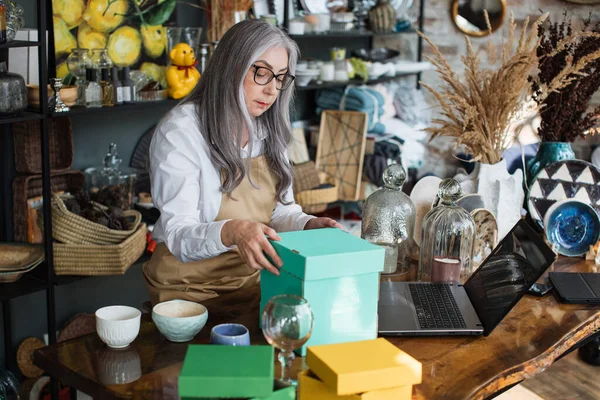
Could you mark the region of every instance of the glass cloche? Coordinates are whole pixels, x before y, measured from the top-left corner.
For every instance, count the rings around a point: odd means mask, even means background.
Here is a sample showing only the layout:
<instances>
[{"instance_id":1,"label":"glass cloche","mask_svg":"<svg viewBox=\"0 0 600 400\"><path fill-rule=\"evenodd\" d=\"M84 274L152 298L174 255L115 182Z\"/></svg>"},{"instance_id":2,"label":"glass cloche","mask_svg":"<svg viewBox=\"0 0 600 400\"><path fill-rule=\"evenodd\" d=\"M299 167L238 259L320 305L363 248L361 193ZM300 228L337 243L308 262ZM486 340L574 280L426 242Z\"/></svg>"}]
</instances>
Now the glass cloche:
<instances>
[{"instance_id":1,"label":"glass cloche","mask_svg":"<svg viewBox=\"0 0 600 400\"><path fill-rule=\"evenodd\" d=\"M401 190L406 178L406 172L400 164L391 164L384 171L383 176L384 186L373 193L366 199L363 209L363 213L361 233L362 238L374 244L379 245L385 248L385 263L383 273L390 274L394 273L407 276L409 272L416 210L410 198Z\"/></svg>"},{"instance_id":2,"label":"glass cloche","mask_svg":"<svg viewBox=\"0 0 600 400\"><path fill-rule=\"evenodd\" d=\"M475 234L475 224L473 219L467 211L456 205L456 201L462 196L461 185L455 179L445 179L440 183L438 194L440 200L439 205L428 212L424 218L422 228L419 268L419 281L444 282L457 282L464 283L470 276L473 268L472 253Z\"/></svg>"}]
</instances>

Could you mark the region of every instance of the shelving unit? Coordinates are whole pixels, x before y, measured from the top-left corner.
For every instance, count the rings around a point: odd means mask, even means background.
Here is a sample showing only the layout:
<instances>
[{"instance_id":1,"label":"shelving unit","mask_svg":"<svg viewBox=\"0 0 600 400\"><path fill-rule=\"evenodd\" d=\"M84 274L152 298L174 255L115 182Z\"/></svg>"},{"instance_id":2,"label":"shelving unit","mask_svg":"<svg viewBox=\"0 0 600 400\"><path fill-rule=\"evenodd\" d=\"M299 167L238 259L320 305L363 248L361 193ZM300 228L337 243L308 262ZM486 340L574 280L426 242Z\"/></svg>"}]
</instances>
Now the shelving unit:
<instances>
[{"instance_id":1,"label":"shelving unit","mask_svg":"<svg viewBox=\"0 0 600 400\"><path fill-rule=\"evenodd\" d=\"M154 110L160 107L174 107L180 101L172 100L139 103L108 108L76 108L66 113L54 113L49 110L48 99L48 58L53 59L53 50L47 55L46 48L53 49L53 35L50 29L48 37L49 47L45 35L40 35L40 41L14 41L0 45L0 60L8 61L8 49L19 47L38 47L39 90L40 106L38 110L29 110L16 116L0 119L0 134L10 134L10 123L32 120L40 120L40 141L42 165L42 195L45 200L43 206L45 262L33 271L22 276L16 283L0 283L0 300L2 304L2 321L4 336L4 345L7 368L15 370L12 331L11 299L38 292L45 291L46 298L47 331L50 344L56 343L55 287L90 278L86 276L55 276L54 271L54 262L52 242L51 193L50 175L51 171L49 143L48 120L54 117L83 116L88 114L113 113L135 110ZM403 32L376 33L366 31L344 32L329 32L325 34L312 34L293 36L301 46L304 39L309 40L321 39L333 42L343 40L371 40L376 36L389 36L415 33L414 28ZM37 0L37 32L46 32L48 23L51 19L51 0ZM320 84L310 84L304 87L297 87L297 91L304 94L317 89L344 87L351 84L360 85L364 82L356 80L348 82L335 82ZM409 73L367 81L371 84L389 81L402 76L419 75L414 73ZM423 31L423 20L424 0L420 0L419 29ZM52 393L54 399L58 398L58 385L53 380ZM421 60L422 39L418 37L418 61ZM0 232L0 241L13 239L1 237L7 232ZM142 256L137 263L147 260L147 256Z\"/></svg>"}]
</instances>

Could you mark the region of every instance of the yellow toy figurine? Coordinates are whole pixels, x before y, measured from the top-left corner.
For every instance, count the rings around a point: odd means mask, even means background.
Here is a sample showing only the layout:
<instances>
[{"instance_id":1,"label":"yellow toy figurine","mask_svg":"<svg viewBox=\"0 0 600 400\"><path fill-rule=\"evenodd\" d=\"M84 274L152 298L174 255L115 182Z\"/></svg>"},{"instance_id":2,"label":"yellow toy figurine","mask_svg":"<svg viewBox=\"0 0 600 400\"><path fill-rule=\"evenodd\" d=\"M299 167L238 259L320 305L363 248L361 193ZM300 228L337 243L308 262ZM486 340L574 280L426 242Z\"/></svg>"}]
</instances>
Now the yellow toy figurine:
<instances>
[{"instance_id":1,"label":"yellow toy figurine","mask_svg":"<svg viewBox=\"0 0 600 400\"><path fill-rule=\"evenodd\" d=\"M195 67L197 61L193 49L188 45L184 43L179 43L173 47L169 55L171 60L172 65L168 69L166 75L169 96L174 99L179 99L188 95L196 85L201 75Z\"/></svg>"}]
</instances>

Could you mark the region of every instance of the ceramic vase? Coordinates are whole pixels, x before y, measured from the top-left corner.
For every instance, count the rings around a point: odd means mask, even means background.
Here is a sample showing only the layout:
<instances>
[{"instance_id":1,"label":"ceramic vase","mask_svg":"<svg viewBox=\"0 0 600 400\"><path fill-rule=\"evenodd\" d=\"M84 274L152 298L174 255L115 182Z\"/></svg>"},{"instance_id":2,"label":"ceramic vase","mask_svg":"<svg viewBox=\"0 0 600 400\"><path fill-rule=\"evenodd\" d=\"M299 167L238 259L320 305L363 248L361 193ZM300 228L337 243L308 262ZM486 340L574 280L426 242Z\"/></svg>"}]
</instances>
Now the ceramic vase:
<instances>
[{"instance_id":1,"label":"ceramic vase","mask_svg":"<svg viewBox=\"0 0 600 400\"><path fill-rule=\"evenodd\" d=\"M512 175L508 173L505 159L501 161L495 164L489 164L477 163L472 173L468 175L464 174L458 174L455 179L460 182L464 193L477 193L482 197L485 208L491 212L498 221L498 239L500 240L505 236L521 217L521 211L524 198L524 193L522 185L523 179L523 170L517 169Z\"/></svg>"},{"instance_id":2,"label":"ceramic vase","mask_svg":"<svg viewBox=\"0 0 600 400\"><path fill-rule=\"evenodd\" d=\"M530 187L538 173L548 165L558 161L575 159L575 155L571 147L571 144L567 142L541 142L536 156L527 162L527 186Z\"/></svg>"}]
</instances>

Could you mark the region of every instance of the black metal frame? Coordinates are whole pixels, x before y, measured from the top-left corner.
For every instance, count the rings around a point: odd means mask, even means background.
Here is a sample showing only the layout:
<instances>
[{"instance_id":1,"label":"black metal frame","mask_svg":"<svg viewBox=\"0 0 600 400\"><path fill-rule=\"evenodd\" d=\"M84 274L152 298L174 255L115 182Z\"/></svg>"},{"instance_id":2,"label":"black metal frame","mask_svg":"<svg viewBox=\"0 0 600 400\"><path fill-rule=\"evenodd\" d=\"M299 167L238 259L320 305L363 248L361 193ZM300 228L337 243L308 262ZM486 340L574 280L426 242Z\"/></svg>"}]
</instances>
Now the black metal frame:
<instances>
[{"instance_id":1,"label":"black metal frame","mask_svg":"<svg viewBox=\"0 0 600 400\"><path fill-rule=\"evenodd\" d=\"M49 112L47 83L48 79L48 63L46 49L54 46L47 46L46 34L49 17L47 11L51 4L49 0L37 0L37 20L38 42L31 42L15 41L1 46L0 59L8 62L8 47L26 47L37 46L38 52L39 87L40 109L34 113L30 111L13 118L1 120L3 135L9 134L8 124L14 122L35 119L40 119L40 130L42 169L42 178L43 212L44 220L45 280L41 281L33 276L21 279L29 280L30 285L26 285L21 289L14 290L6 297L2 297L2 316L6 365L8 369L15 370L12 331L11 299L40 290L46 290L48 339L50 344L56 343L56 330L54 284L53 252L52 241L51 194L48 119ZM52 399L58 399L58 386L56 381L52 379ZM10 222L6 221L6 226L2 226L2 237L7 241L10 231L8 226ZM9 196L4 196L2 200L2 208L4 212L8 209Z\"/></svg>"}]
</instances>

